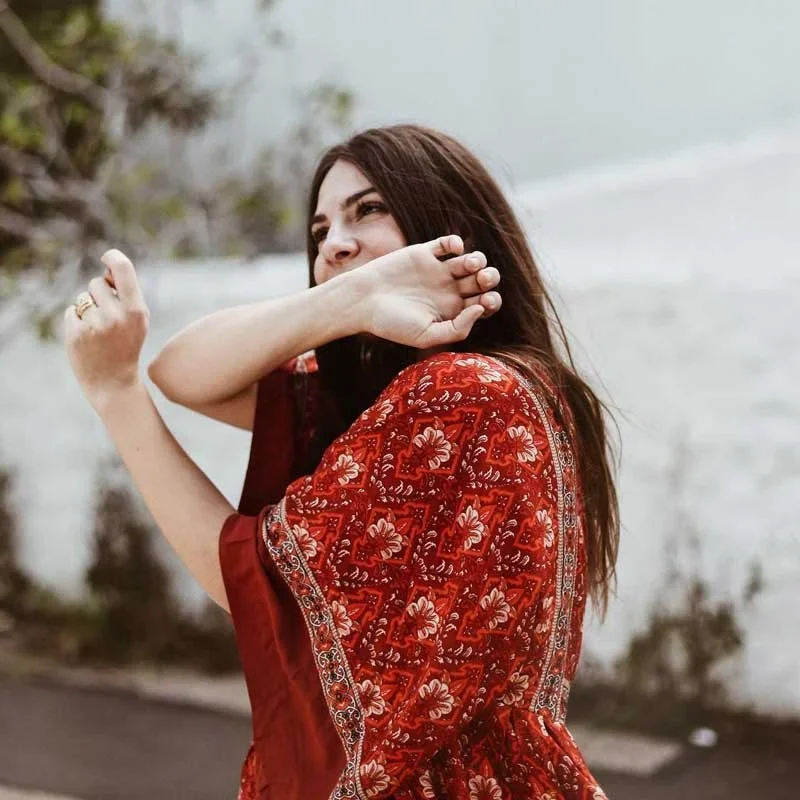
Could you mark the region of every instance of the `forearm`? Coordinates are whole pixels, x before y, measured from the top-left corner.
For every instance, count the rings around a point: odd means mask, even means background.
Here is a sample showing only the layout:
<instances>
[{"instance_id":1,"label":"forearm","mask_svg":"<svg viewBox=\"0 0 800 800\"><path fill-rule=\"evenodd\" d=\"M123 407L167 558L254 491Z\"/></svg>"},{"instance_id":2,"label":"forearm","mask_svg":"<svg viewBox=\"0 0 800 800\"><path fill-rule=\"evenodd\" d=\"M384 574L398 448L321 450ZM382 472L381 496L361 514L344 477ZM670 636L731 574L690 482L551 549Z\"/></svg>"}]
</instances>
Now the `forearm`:
<instances>
[{"instance_id":1,"label":"forearm","mask_svg":"<svg viewBox=\"0 0 800 800\"><path fill-rule=\"evenodd\" d=\"M149 367L149 376L172 401L198 404L222 401L237 394L294 356L333 340L359 332L364 326L364 282L352 271L341 275L322 285L287 296L224 309L199 320L171 338Z\"/></svg>"},{"instance_id":2,"label":"forearm","mask_svg":"<svg viewBox=\"0 0 800 800\"><path fill-rule=\"evenodd\" d=\"M123 460L159 528L189 570L212 598L226 609L227 603L218 556L218 538L223 522L235 510L214 485L188 456L168 430L143 383L138 382L128 389L119 390L103 398L94 398L93 405L103 421Z\"/></svg>"}]
</instances>

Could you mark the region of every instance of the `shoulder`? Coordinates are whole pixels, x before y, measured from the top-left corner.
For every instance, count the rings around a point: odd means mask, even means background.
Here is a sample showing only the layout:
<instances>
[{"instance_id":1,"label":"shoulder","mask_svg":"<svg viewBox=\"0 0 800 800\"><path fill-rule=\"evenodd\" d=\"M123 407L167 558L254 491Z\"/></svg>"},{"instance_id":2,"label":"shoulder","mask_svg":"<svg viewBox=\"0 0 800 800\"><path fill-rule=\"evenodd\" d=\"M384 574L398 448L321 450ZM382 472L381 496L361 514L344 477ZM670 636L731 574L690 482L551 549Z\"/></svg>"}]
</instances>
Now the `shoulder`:
<instances>
[{"instance_id":1,"label":"shoulder","mask_svg":"<svg viewBox=\"0 0 800 800\"><path fill-rule=\"evenodd\" d=\"M379 401L393 401L398 411L418 407L428 402L436 401L438 405L458 406L468 404L481 404L501 402L513 402L525 392L524 379L520 373L497 359L482 354L443 352L431 356L404 369L385 390Z\"/></svg>"}]
</instances>

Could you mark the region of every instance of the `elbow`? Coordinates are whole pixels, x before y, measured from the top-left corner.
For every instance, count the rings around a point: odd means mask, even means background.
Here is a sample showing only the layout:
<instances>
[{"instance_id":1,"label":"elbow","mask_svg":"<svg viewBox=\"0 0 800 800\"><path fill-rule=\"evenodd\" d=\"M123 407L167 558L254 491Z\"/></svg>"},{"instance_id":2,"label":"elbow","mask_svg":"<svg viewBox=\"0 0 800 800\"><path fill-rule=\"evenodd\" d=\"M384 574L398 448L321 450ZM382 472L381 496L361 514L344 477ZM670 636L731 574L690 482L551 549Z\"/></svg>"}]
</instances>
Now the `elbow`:
<instances>
[{"instance_id":1,"label":"elbow","mask_svg":"<svg viewBox=\"0 0 800 800\"><path fill-rule=\"evenodd\" d=\"M152 383L156 386L165 397L172 402L180 403L180 399L177 395L174 384L170 381L164 363L162 350L149 364L147 368L147 374Z\"/></svg>"},{"instance_id":2,"label":"elbow","mask_svg":"<svg viewBox=\"0 0 800 800\"><path fill-rule=\"evenodd\" d=\"M208 403L208 399L198 394L197 388L185 374L181 375L180 370L176 371L174 361L171 366L165 359L163 350L148 364L147 373L150 380L158 389L166 399L173 403L189 408L193 408Z\"/></svg>"}]
</instances>

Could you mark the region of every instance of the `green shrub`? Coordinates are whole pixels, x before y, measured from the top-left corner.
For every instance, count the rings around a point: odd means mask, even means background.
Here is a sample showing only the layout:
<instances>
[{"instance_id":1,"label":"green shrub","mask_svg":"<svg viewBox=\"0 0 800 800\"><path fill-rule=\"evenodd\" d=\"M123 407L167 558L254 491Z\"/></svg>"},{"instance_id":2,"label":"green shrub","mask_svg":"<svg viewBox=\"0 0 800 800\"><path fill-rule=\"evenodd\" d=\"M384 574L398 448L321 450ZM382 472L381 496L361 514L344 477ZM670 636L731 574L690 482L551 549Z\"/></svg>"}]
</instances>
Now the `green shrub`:
<instances>
[{"instance_id":1,"label":"green shrub","mask_svg":"<svg viewBox=\"0 0 800 800\"><path fill-rule=\"evenodd\" d=\"M18 564L18 557L16 535L16 516L12 507L11 494L13 478L11 471L0 467L0 611L12 619L18 618L24 611L31 583Z\"/></svg>"},{"instance_id":2,"label":"green shrub","mask_svg":"<svg viewBox=\"0 0 800 800\"><path fill-rule=\"evenodd\" d=\"M127 483L102 480L99 487L92 540L92 559L86 575L89 607L92 611L92 626L82 633L81 652L82 658L119 664L148 662L191 665L214 672L235 669L238 663L231 624L227 615L210 602L198 616L184 612L174 590L171 572L159 559L155 545L159 533L139 507Z\"/></svg>"}]
</instances>

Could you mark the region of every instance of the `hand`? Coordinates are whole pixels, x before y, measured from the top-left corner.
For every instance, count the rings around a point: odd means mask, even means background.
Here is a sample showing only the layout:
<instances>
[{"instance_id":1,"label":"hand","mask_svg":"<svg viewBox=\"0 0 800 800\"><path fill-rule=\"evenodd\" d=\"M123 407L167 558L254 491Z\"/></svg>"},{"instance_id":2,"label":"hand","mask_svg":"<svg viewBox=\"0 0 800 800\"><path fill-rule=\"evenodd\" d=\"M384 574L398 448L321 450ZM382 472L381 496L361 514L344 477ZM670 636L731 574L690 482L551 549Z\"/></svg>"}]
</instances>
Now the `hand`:
<instances>
[{"instance_id":1,"label":"hand","mask_svg":"<svg viewBox=\"0 0 800 800\"><path fill-rule=\"evenodd\" d=\"M88 290L96 304L87 309L82 319L78 318L75 306L68 307L65 313L65 333L66 347L71 366L86 396L97 410L104 399L116 391L134 386L139 379L139 357L148 328L149 313L142 294L133 265L119 250L109 250L100 258L107 268L104 277L96 277L89 282Z\"/></svg>"},{"instance_id":2,"label":"hand","mask_svg":"<svg viewBox=\"0 0 800 800\"><path fill-rule=\"evenodd\" d=\"M500 278L498 270L487 266L486 257L480 252L464 253L464 244L459 236L449 235L430 242L408 246L376 259L358 271L368 285L366 332L378 337L420 349L425 349L466 339L478 318L497 312L502 302L499 293L491 290L498 285ZM444 261L440 259L448 255L456 256Z\"/></svg>"}]
</instances>

